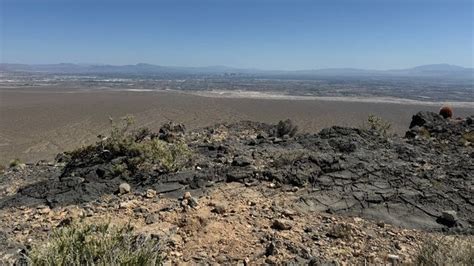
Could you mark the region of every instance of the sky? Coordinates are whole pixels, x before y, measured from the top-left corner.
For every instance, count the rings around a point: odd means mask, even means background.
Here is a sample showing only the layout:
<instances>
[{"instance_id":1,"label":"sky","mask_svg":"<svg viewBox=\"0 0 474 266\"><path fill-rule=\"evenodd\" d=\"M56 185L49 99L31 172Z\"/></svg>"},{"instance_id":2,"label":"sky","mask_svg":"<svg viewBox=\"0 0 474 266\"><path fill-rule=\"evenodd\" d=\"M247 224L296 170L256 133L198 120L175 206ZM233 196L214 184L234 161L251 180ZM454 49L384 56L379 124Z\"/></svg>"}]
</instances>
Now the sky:
<instances>
[{"instance_id":1,"label":"sky","mask_svg":"<svg viewBox=\"0 0 474 266\"><path fill-rule=\"evenodd\" d=\"M0 0L0 58L2 63L26 63L30 64L59 63L129 64L146 63L170 66L209 66L222 65L246 68L291 70L346 67L372 69L395 69L427 64L446 63L469 67L474 65L473 28L474 0L334 0L330 1L280 0L154 0Z\"/></svg>"}]
</instances>

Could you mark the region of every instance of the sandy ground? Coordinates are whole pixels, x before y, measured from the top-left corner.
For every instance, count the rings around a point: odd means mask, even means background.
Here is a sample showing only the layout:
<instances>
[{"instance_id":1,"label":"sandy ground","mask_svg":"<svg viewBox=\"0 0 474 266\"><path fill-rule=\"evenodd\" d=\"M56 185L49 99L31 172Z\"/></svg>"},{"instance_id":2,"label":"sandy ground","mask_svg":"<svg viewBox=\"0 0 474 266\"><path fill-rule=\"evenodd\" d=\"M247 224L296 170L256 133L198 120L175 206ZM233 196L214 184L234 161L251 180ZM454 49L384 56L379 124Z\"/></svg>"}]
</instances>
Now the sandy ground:
<instances>
[{"instance_id":1,"label":"sandy ground","mask_svg":"<svg viewBox=\"0 0 474 266\"><path fill-rule=\"evenodd\" d=\"M387 261L388 254L393 254L405 263L411 262L428 234L415 230L404 229L381 223L370 223L360 218L335 216L306 210L298 199L303 192L284 192L263 186L249 187L234 182L218 186L199 199L197 208L182 208L179 200L160 197L148 198L129 194L116 197L104 195L101 201L119 205L115 208L107 208L108 204L91 204L86 207L70 206L51 209L45 206L12 208L0 210L0 224L6 228L22 228L21 230L13 229L15 233L10 241L25 243L40 239L44 241L50 231L63 221L68 219L82 223L97 223L110 222L114 225L131 224L139 234L159 236L163 247L166 265L193 265L206 262L222 264L240 264L244 261L253 265L276 262L294 262L298 256L309 257L316 256L325 262L335 260L345 263L362 265L363 263L380 264ZM276 219L286 224L289 228L282 230L274 229L272 224ZM274 243L273 251L269 255L268 246ZM0 257L4 256L0 249Z\"/></svg>"},{"instance_id":2,"label":"sandy ground","mask_svg":"<svg viewBox=\"0 0 474 266\"><path fill-rule=\"evenodd\" d=\"M439 106L408 103L373 103L365 101L343 101L311 99L307 100L295 99L273 99L234 97L206 97L174 92L91 91L69 90L62 90L44 88L0 89L0 163L5 164L15 157L25 162L32 162L42 159L51 160L57 153L92 143L98 134L106 133L110 128L109 117L118 118L129 114L135 116L136 126L147 126L156 130L164 122L171 120L183 123L189 128L201 127L217 123L247 120L275 123L282 119L290 118L296 122L303 132L316 132L323 128L334 125L351 126L361 126L369 114L375 114L392 123L394 132L401 134L407 129L413 114L421 110L439 111ZM474 107L455 107L455 116L463 116L474 114Z\"/></svg>"}]
</instances>

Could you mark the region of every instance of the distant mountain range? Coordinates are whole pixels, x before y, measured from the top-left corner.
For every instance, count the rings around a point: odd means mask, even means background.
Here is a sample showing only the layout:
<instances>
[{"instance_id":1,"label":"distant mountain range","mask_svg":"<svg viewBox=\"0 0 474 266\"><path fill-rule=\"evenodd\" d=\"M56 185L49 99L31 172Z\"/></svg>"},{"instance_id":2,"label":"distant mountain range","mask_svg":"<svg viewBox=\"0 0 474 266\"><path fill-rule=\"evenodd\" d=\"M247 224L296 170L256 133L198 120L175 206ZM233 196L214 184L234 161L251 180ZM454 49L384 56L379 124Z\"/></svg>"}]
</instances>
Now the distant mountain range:
<instances>
[{"instance_id":1,"label":"distant mountain range","mask_svg":"<svg viewBox=\"0 0 474 266\"><path fill-rule=\"evenodd\" d=\"M35 65L2 63L0 66L0 71L5 72L34 72L47 73L70 74L159 74L171 73L176 74L223 74L227 73L248 74L262 75L311 76L400 76L442 77L474 78L474 68L468 68L446 64L439 64L425 65L404 69L382 70L373 70L350 68L330 68L310 70L283 71L273 70L246 69L221 66L195 67L174 67L140 63L133 65L104 65L63 63L57 64L41 64Z\"/></svg>"}]
</instances>

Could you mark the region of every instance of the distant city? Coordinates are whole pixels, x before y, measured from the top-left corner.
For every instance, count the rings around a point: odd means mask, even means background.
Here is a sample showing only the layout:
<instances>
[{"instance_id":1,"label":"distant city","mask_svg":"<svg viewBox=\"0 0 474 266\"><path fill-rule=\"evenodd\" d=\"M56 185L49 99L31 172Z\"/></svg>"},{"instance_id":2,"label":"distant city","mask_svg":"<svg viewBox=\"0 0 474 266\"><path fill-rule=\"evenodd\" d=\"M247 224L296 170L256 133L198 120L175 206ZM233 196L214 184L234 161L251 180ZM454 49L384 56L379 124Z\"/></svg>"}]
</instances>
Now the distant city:
<instances>
[{"instance_id":1,"label":"distant city","mask_svg":"<svg viewBox=\"0 0 474 266\"><path fill-rule=\"evenodd\" d=\"M195 93L200 92L224 93L229 91L236 92L258 92L267 95L273 95L325 97L389 97L429 102L447 101L474 102L473 69L446 64L426 65L407 69L391 70L369 70L344 68L292 71L274 71L250 69L240 69L222 66L204 67L172 67L144 64L118 66L106 65L57 64L37 65L13 64L0 64L0 88L46 87L83 90L110 90L155 91L169 90Z\"/></svg>"}]
</instances>

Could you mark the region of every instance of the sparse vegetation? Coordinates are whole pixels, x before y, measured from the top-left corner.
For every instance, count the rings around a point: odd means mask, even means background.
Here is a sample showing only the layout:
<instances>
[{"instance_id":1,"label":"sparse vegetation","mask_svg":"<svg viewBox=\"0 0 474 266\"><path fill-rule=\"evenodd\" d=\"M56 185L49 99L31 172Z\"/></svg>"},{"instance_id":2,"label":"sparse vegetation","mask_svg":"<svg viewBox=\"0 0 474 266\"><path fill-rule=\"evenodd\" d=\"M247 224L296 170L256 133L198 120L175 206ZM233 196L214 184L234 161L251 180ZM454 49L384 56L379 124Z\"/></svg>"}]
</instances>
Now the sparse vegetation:
<instances>
[{"instance_id":1,"label":"sparse vegetation","mask_svg":"<svg viewBox=\"0 0 474 266\"><path fill-rule=\"evenodd\" d=\"M129 173L133 174L140 170L151 168L158 169L168 172L178 170L184 166L189 160L191 153L187 145L182 141L178 140L172 143L166 142L158 139L158 135L152 132L148 129L143 128L135 131L130 128L133 123L133 118L128 116L123 118L116 124L111 118L112 129L108 137L99 136L100 140L96 144L75 150L67 154L70 158L69 165L87 165L100 164L113 161L113 165L111 171L113 175L120 175Z\"/></svg>"},{"instance_id":2,"label":"sparse vegetation","mask_svg":"<svg viewBox=\"0 0 474 266\"><path fill-rule=\"evenodd\" d=\"M280 120L278 124L276 126L276 132L275 132L277 137L282 137L286 135L293 137L296 133L298 129L297 125L296 125L289 119L285 119L287 120Z\"/></svg>"},{"instance_id":3,"label":"sparse vegetation","mask_svg":"<svg viewBox=\"0 0 474 266\"><path fill-rule=\"evenodd\" d=\"M9 162L9 167L11 168L19 166L21 163L21 161L17 158L14 159Z\"/></svg>"},{"instance_id":4,"label":"sparse vegetation","mask_svg":"<svg viewBox=\"0 0 474 266\"><path fill-rule=\"evenodd\" d=\"M390 131L391 127L391 123L375 115L371 114L370 114L367 119L366 123L363 126L364 129L373 130L385 137L392 135Z\"/></svg>"},{"instance_id":5,"label":"sparse vegetation","mask_svg":"<svg viewBox=\"0 0 474 266\"><path fill-rule=\"evenodd\" d=\"M128 175L129 173L127 167L128 166L124 163L119 163L121 164L114 164L112 167L112 175L115 176Z\"/></svg>"},{"instance_id":6,"label":"sparse vegetation","mask_svg":"<svg viewBox=\"0 0 474 266\"><path fill-rule=\"evenodd\" d=\"M146 129L135 130L130 117L112 123L112 132L99 137L97 143L74 152L71 156L58 155L57 160L65 162L60 165L45 161L7 170L7 176L0 175L0 193L5 214L1 215L6 234L0 237L0 258L41 265L83 264L88 265L119 265L152 264L146 260L154 254L177 263L233 263L252 253L257 241L264 256L248 257L247 264L282 264L298 256L297 262L309 264L326 263L373 264L472 265L472 239L465 235L439 239L441 230L461 234L470 234L471 207L465 195L471 180L470 143L459 144L460 138L469 139L472 121L467 119L447 120L432 112L420 112L414 116L409 138L385 138L376 131L381 120L369 118L372 126L366 130L337 126L324 129L317 133L302 133L291 139L286 133L283 139L276 137L277 125L248 121L220 124L186 132L183 127L169 123L157 133ZM130 218L130 223L140 227L131 233L120 228L102 229L101 225L68 225L77 220L102 222L113 216L115 222ZM149 246L145 237L137 237L136 232L145 232L158 240ZM190 148L183 144L187 142L195 153L193 160L185 161ZM240 234L225 234L229 226ZM137 259L138 250L143 247L145 255ZM399 225L427 230L406 230ZM243 221L253 221L251 229L247 228ZM226 256L214 256L215 250L220 250ZM309 209L325 212L317 215L306 210ZM109 250L122 257L112 259ZM21 245L28 247L19 251L13 248ZM163 245L160 251L156 246L158 241ZM242 248L236 249L234 243L242 244ZM419 138L432 135L428 141ZM424 243L429 236L437 238ZM274 238L275 234L289 236ZM402 203L408 208L397 208ZM414 192L421 191L426 197Z\"/></svg>"},{"instance_id":7,"label":"sparse vegetation","mask_svg":"<svg viewBox=\"0 0 474 266\"><path fill-rule=\"evenodd\" d=\"M159 265L161 261L159 246L156 240L143 236L137 236L133 234L132 227L128 226L117 227L110 224L86 224L72 223L74 224L53 231L50 237L46 243L42 245L34 246L28 255L28 261L33 265L131 265Z\"/></svg>"},{"instance_id":8,"label":"sparse vegetation","mask_svg":"<svg viewBox=\"0 0 474 266\"><path fill-rule=\"evenodd\" d=\"M422 245L421 249L416 258L416 265L474 265L474 237L445 236L443 237L429 239Z\"/></svg>"},{"instance_id":9,"label":"sparse vegetation","mask_svg":"<svg viewBox=\"0 0 474 266\"><path fill-rule=\"evenodd\" d=\"M474 143L474 131L469 131L471 132L467 132L462 135L462 138L466 141L473 143Z\"/></svg>"}]
</instances>

